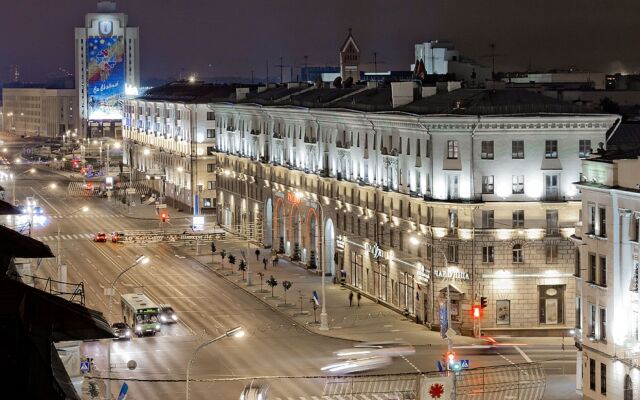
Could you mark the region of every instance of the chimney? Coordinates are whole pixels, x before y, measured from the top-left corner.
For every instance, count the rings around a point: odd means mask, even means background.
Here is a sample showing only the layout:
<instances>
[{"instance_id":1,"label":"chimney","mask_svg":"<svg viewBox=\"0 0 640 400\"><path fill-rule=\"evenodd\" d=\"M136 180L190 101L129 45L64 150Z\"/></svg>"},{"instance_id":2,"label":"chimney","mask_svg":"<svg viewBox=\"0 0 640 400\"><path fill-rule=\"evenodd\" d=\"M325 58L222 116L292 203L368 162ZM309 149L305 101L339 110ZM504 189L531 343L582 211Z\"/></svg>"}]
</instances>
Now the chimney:
<instances>
[{"instance_id":1,"label":"chimney","mask_svg":"<svg viewBox=\"0 0 640 400\"><path fill-rule=\"evenodd\" d=\"M242 100L246 98L248 93L249 93L249 88L236 88L236 99L237 101Z\"/></svg>"},{"instance_id":2,"label":"chimney","mask_svg":"<svg viewBox=\"0 0 640 400\"><path fill-rule=\"evenodd\" d=\"M414 101L414 89L416 86L414 82L391 82L392 96L392 107L395 108L408 104Z\"/></svg>"}]
</instances>

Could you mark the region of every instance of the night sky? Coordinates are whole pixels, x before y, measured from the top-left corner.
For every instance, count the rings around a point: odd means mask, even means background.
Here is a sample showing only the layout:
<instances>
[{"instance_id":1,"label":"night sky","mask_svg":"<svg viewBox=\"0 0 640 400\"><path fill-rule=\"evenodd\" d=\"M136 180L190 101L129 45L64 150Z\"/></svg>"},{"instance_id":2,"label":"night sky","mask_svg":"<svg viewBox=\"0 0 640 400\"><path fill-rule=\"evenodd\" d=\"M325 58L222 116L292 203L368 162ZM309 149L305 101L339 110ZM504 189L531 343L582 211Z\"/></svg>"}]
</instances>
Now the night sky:
<instances>
[{"instance_id":1,"label":"night sky","mask_svg":"<svg viewBox=\"0 0 640 400\"><path fill-rule=\"evenodd\" d=\"M413 44L434 39L452 40L463 55L490 66L490 58L480 57L490 53L489 43L496 43L497 70L526 70L530 64L535 71L573 66L587 70L628 73L640 70L640 52L638 48L640 4L639 0L482 0L227 0L120 0L116 10L129 14L129 24L140 27L141 74L143 79L168 77L195 72L202 76L250 76L253 68L256 76L265 76L265 59L269 58L271 76L279 75L276 65L282 55L286 65L301 66L307 54L311 65L338 64L337 50L351 27L363 53L361 57L364 62L373 61L373 51L378 53L379 69L407 69L413 58ZM74 73L74 27L84 25L84 14L96 11L96 0L2 0L0 15L0 81L7 81L9 66L18 63L25 81L37 81L60 75L59 66Z\"/></svg>"}]
</instances>

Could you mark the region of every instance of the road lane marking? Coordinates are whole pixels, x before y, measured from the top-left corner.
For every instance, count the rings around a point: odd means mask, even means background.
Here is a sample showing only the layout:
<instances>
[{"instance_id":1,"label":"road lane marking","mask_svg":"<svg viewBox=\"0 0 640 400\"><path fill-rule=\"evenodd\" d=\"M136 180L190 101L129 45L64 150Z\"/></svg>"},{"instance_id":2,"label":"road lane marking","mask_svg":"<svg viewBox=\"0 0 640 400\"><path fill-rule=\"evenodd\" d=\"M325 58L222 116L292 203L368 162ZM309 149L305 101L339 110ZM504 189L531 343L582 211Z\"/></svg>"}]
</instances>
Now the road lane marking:
<instances>
[{"instance_id":1,"label":"road lane marking","mask_svg":"<svg viewBox=\"0 0 640 400\"><path fill-rule=\"evenodd\" d=\"M532 361L526 354L519 346L514 346L514 347L526 361L527 362L532 362Z\"/></svg>"}]
</instances>

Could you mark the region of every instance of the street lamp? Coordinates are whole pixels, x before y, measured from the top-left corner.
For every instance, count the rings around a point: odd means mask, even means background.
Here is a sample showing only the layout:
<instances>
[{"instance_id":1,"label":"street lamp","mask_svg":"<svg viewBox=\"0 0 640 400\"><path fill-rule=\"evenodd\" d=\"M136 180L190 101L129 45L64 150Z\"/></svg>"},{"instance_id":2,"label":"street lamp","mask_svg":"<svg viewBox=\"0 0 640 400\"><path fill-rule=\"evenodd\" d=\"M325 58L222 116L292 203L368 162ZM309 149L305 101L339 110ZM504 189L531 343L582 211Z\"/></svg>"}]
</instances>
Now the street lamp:
<instances>
[{"instance_id":1,"label":"street lamp","mask_svg":"<svg viewBox=\"0 0 640 400\"><path fill-rule=\"evenodd\" d=\"M146 264L149 262L149 258L143 255L139 255L136 259L130 266L120 272L116 277L111 284L109 292L109 304L108 311L109 319L111 319L112 302L112 298L114 291L115 286L120 277L133 268L139 264Z\"/></svg>"},{"instance_id":2,"label":"street lamp","mask_svg":"<svg viewBox=\"0 0 640 400\"><path fill-rule=\"evenodd\" d=\"M19 176L29 173L33 174L37 172L35 168L31 168L29 169L24 171L20 173L14 175L12 174L9 175L10 179L12 179L12 191L13 205L17 204L16 203L15 196L15 182Z\"/></svg>"},{"instance_id":3,"label":"street lamp","mask_svg":"<svg viewBox=\"0 0 640 400\"><path fill-rule=\"evenodd\" d=\"M315 203L320 211L320 229L318 230L320 234L320 249L321 271L322 276L321 279L321 286L322 308L320 318L320 325L319 329L324 331L329 330L328 321L328 315L326 309L326 303L325 282L326 274L325 270L326 262L326 250L324 247L324 234L323 227L324 221L322 205L316 199L310 198L305 198L307 200ZM299 192L295 192L295 197L300 200L304 198L303 193L298 191Z\"/></svg>"},{"instance_id":4,"label":"street lamp","mask_svg":"<svg viewBox=\"0 0 640 400\"><path fill-rule=\"evenodd\" d=\"M203 348L215 342L228 337L233 337L240 338L244 336L245 332L242 327L239 326L226 331L224 334L205 342L198 346L194 351L188 363L186 375L186 399L189 400L189 395L190 371L194 360L198 352Z\"/></svg>"}]
</instances>

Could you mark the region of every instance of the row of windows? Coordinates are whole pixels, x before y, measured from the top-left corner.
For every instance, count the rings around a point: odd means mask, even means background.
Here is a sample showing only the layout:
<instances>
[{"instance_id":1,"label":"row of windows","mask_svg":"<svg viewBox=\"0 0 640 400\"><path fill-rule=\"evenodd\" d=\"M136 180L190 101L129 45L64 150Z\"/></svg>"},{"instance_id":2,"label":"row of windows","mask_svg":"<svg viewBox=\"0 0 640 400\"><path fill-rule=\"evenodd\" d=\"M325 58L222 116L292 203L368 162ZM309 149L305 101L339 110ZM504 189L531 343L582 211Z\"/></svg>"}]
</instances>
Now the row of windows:
<instances>
[{"instance_id":1,"label":"row of windows","mask_svg":"<svg viewBox=\"0 0 640 400\"><path fill-rule=\"evenodd\" d=\"M495 156L494 147L494 141L481 141L481 159L489 160L493 160ZM550 159L554 159L558 158L558 140L545 140L545 158ZM523 140L514 140L512 143L512 159L524 159L525 155L525 148ZM457 140L447 140L447 158L451 159L455 159L459 158L459 145ZM585 158L591 154L591 141L580 139L578 145L578 157Z\"/></svg>"},{"instance_id":2,"label":"row of windows","mask_svg":"<svg viewBox=\"0 0 640 400\"><path fill-rule=\"evenodd\" d=\"M546 212L546 229L548 234L557 234L559 229L558 220L558 210L554 209L548 209ZM482 210L482 229L496 229L494 215L494 210ZM513 210L511 228L524 228L525 224L525 210ZM449 225L450 228L457 228L457 213L453 214L450 210ZM503 224L498 228L506 228L509 227Z\"/></svg>"}]
</instances>

